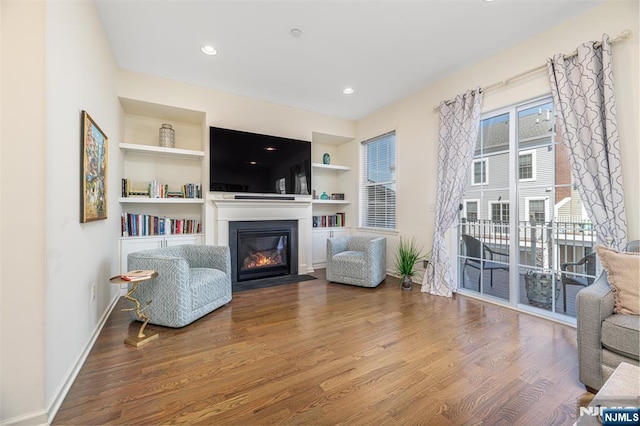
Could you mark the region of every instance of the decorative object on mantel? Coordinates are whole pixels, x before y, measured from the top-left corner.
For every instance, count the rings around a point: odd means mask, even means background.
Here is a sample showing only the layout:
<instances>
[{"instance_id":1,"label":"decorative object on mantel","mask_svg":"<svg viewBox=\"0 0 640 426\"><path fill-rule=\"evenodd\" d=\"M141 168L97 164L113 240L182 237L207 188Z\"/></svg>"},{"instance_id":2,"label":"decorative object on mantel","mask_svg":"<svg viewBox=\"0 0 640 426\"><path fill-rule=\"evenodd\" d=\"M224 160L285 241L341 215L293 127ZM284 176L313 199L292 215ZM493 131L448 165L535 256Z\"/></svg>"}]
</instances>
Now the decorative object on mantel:
<instances>
[{"instance_id":1,"label":"decorative object on mantel","mask_svg":"<svg viewBox=\"0 0 640 426\"><path fill-rule=\"evenodd\" d=\"M425 256L422 252L423 248L418 246L414 237L408 240L404 239L401 236L396 249L395 262L395 267L396 271L401 277L401 288L404 290L412 290L412 277L418 274L418 271L415 269L415 265L421 260L425 258Z\"/></svg>"},{"instance_id":2,"label":"decorative object on mantel","mask_svg":"<svg viewBox=\"0 0 640 426\"><path fill-rule=\"evenodd\" d=\"M321 200L329 200L329 195L325 192L323 192L320 197Z\"/></svg>"},{"instance_id":3,"label":"decorative object on mantel","mask_svg":"<svg viewBox=\"0 0 640 426\"><path fill-rule=\"evenodd\" d=\"M323 164L328 165L330 164L330 157L329 153L324 153L323 156Z\"/></svg>"},{"instance_id":4,"label":"decorative object on mantel","mask_svg":"<svg viewBox=\"0 0 640 426\"><path fill-rule=\"evenodd\" d=\"M159 130L159 146L167 148L175 148L175 132L171 124L164 123Z\"/></svg>"}]
</instances>

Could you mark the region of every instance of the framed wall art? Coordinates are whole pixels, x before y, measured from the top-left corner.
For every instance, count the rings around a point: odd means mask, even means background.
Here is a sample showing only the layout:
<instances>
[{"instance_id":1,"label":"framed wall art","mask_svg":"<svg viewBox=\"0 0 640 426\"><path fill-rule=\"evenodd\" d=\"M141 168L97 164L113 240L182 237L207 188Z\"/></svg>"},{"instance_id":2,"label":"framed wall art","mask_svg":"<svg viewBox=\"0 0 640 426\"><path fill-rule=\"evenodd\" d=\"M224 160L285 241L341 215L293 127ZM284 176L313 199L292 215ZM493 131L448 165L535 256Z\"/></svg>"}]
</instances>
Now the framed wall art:
<instances>
[{"instance_id":1,"label":"framed wall art","mask_svg":"<svg viewBox=\"0 0 640 426\"><path fill-rule=\"evenodd\" d=\"M107 201L108 196L107 187L108 152L108 138L86 111L82 111L82 131L81 142L82 150L81 159L82 163L81 168L81 223L98 220L107 219Z\"/></svg>"}]
</instances>

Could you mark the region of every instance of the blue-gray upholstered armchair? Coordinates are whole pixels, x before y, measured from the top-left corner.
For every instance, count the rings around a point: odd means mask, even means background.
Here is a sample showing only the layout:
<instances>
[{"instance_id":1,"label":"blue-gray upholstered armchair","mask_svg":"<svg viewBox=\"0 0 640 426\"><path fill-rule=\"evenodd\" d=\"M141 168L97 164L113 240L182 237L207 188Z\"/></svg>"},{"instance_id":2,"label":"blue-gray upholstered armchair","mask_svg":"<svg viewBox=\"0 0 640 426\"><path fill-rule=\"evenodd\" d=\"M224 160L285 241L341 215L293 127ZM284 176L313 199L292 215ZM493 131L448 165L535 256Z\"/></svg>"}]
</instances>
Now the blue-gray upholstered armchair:
<instances>
[{"instance_id":1,"label":"blue-gray upholstered armchair","mask_svg":"<svg viewBox=\"0 0 640 426\"><path fill-rule=\"evenodd\" d=\"M327 243L327 255L326 278L329 281L366 287L376 287L386 278L386 237L348 236L344 237L328 238Z\"/></svg>"},{"instance_id":2,"label":"blue-gray upholstered armchair","mask_svg":"<svg viewBox=\"0 0 640 426\"><path fill-rule=\"evenodd\" d=\"M149 323L176 328L185 326L231 301L232 297L230 254L229 247L200 245L179 245L128 254L128 270L157 270L158 277L138 286L135 296L143 305L149 300L153 301L148 309ZM137 320L137 315L133 311L131 317Z\"/></svg>"}]
</instances>

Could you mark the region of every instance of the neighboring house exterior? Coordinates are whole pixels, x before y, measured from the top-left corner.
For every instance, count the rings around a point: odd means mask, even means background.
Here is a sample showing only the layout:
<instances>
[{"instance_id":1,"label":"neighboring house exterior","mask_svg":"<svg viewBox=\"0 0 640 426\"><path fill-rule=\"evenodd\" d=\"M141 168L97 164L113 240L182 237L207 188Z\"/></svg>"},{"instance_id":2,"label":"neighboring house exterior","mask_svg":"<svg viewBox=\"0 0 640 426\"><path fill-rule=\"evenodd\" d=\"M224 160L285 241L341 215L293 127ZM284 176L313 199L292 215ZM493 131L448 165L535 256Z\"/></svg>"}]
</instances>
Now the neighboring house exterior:
<instances>
[{"instance_id":1,"label":"neighboring house exterior","mask_svg":"<svg viewBox=\"0 0 640 426\"><path fill-rule=\"evenodd\" d=\"M518 124L518 182L519 186L518 221L525 222L533 220L537 223L554 221L567 222L584 222L589 221L577 191L572 184L571 173L565 148L561 143L553 145L553 115L549 109L540 109L538 113L519 116ZM468 222L483 220L504 223L508 221L512 213L510 209L509 142L509 127L505 115L483 121L463 201L462 217Z\"/></svg>"},{"instance_id":2,"label":"neighboring house exterior","mask_svg":"<svg viewBox=\"0 0 640 426\"><path fill-rule=\"evenodd\" d=\"M589 220L577 190L572 182L571 171L566 150L555 128L552 107L550 103L540 108L530 109L519 112L515 131L518 144L517 181L518 186L517 217L520 244L523 252L532 252L532 239L536 239L539 247L545 246L545 259L538 266L550 267L553 263L557 268L563 262L576 260L592 250L593 239L582 231L591 229ZM506 246L509 238L509 222L515 212L510 197L510 161L509 140L510 136L509 115L505 114L482 120L481 129L463 198L460 216L463 233L471 234L497 246ZM543 244L541 240L554 241L558 248L554 262L548 244ZM527 264L534 264L532 259L522 259Z\"/></svg>"}]
</instances>

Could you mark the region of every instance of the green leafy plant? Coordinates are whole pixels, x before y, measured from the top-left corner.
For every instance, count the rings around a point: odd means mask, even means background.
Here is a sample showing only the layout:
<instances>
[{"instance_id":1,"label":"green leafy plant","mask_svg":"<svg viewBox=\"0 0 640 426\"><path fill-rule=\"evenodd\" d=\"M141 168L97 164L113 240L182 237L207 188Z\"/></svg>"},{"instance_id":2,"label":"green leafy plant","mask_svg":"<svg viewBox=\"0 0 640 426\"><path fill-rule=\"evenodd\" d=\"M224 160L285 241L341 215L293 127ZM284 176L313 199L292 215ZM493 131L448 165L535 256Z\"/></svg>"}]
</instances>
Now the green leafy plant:
<instances>
[{"instance_id":1,"label":"green leafy plant","mask_svg":"<svg viewBox=\"0 0 640 426\"><path fill-rule=\"evenodd\" d=\"M402 277L414 277L417 273L415 266L419 261L425 258L425 256L422 252L424 247L419 247L414 237L407 240L401 237L397 246L395 260L395 271Z\"/></svg>"}]
</instances>

